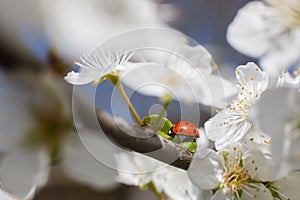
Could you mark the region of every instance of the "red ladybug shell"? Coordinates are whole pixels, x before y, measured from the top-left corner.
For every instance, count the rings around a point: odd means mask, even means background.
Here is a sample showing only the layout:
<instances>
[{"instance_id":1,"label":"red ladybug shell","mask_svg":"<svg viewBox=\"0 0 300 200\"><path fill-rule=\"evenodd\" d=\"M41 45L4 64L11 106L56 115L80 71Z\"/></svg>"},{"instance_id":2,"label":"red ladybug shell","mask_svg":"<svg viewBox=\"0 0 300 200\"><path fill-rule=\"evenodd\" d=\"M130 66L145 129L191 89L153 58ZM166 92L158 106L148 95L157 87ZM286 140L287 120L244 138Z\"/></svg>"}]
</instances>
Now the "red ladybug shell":
<instances>
[{"instance_id":1,"label":"red ladybug shell","mask_svg":"<svg viewBox=\"0 0 300 200\"><path fill-rule=\"evenodd\" d=\"M198 129L193 123L184 121L182 121L180 122L175 124L173 128L173 132L176 134L186 135L199 138L199 133Z\"/></svg>"}]
</instances>

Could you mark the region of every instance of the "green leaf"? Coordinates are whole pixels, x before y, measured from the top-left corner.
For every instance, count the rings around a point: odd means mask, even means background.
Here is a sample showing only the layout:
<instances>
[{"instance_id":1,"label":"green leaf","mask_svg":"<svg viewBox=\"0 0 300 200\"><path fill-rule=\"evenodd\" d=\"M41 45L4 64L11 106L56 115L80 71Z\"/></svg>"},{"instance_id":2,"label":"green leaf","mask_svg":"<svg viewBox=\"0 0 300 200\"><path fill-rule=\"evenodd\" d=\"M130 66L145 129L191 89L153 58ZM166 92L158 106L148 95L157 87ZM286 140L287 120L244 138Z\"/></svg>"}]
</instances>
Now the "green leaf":
<instances>
[{"instance_id":1,"label":"green leaf","mask_svg":"<svg viewBox=\"0 0 300 200\"><path fill-rule=\"evenodd\" d=\"M168 133L173 126L174 126L171 121L166 118L161 118L159 123L158 124L158 129L160 129L156 132L161 136L184 147L189 150L189 151L194 153L195 152L197 148L197 144L195 139L191 139L191 141L183 141L179 138L175 136L172 136L168 135ZM146 116L142 119L142 123L143 122L145 126L150 126L150 127L157 123L157 120L159 120L159 115L155 114L154 115Z\"/></svg>"},{"instance_id":2,"label":"green leaf","mask_svg":"<svg viewBox=\"0 0 300 200\"><path fill-rule=\"evenodd\" d=\"M160 129L156 132L163 137L169 140L171 140L174 138L170 136L169 137L168 133L173 126L173 124L166 118L162 118L161 118L159 123L158 121L158 129ZM146 125L151 127L152 126L156 123L157 123L157 120L159 120L159 115L155 114L154 115L146 116L142 119L142 122Z\"/></svg>"},{"instance_id":3,"label":"green leaf","mask_svg":"<svg viewBox=\"0 0 300 200\"><path fill-rule=\"evenodd\" d=\"M183 142L179 143L179 144L187 149L191 152L193 153L196 152L197 148L197 144L195 140L191 142Z\"/></svg>"}]
</instances>

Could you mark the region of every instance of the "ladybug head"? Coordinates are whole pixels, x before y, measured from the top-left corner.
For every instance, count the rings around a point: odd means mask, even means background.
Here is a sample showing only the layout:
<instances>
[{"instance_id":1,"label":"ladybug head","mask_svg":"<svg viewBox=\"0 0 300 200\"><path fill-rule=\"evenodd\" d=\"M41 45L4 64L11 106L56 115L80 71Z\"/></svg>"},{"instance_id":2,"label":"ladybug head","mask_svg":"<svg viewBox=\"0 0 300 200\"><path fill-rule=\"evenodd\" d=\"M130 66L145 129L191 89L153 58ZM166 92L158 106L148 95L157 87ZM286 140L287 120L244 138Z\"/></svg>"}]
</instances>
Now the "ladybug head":
<instances>
[{"instance_id":1,"label":"ladybug head","mask_svg":"<svg viewBox=\"0 0 300 200\"><path fill-rule=\"evenodd\" d=\"M176 134L173 130L173 126L168 132L167 135L173 138Z\"/></svg>"}]
</instances>

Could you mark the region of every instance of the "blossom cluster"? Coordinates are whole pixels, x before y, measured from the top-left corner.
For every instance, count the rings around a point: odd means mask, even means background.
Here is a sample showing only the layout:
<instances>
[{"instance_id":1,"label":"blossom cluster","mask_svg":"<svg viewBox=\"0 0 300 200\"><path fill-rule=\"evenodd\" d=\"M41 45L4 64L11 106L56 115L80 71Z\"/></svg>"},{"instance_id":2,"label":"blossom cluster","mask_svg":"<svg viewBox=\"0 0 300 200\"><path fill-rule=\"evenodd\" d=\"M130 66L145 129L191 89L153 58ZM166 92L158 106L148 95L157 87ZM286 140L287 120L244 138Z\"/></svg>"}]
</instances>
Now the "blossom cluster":
<instances>
[{"instance_id":1,"label":"blossom cluster","mask_svg":"<svg viewBox=\"0 0 300 200\"><path fill-rule=\"evenodd\" d=\"M128 159L117 159L120 165L135 167L133 171L119 171L120 182L127 184L143 187L151 182L157 186L159 192L173 199L268 199L297 199L300 194L297 186L300 178L299 152L298 146L300 137L299 112L291 112L287 109L280 114L281 110L277 114L281 119L275 122L286 128L271 133L269 127L273 125L273 117L268 109L278 109L267 104L272 104L284 94L293 97L290 105L299 105L299 91L293 88L279 87L268 90L268 76L255 63L247 63L236 68L236 83L238 90L237 96L228 106L218 110L214 116L206 122L198 140L198 148L195 154L187 172L168 166L156 161L150 165L142 161L133 162ZM171 177L179 181L165 183ZM214 146L209 145L209 141L214 141ZM273 140L281 140L274 144ZM139 155L134 159L138 159L143 155ZM283 82L281 75L278 80ZM182 178L180 174L186 174ZM176 189L180 184L180 190ZM288 114L287 118L282 116ZM174 174L174 170L179 171ZM137 180L133 184L132 180Z\"/></svg>"},{"instance_id":2,"label":"blossom cluster","mask_svg":"<svg viewBox=\"0 0 300 200\"><path fill-rule=\"evenodd\" d=\"M137 52L122 52L116 60L97 58L98 50L94 50L78 64L81 68L79 72L72 72L64 79L73 84L100 83L106 79L116 85L119 81L145 95L161 97L169 93L174 99L187 103L193 102L217 108L216 113L204 123L204 127L199 129L201 134L197 141L197 149L187 171L175 168L143 155L130 152L116 155L118 166L118 182L150 189L161 199L209 199L214 200L231 199L267 199L294 200L300 197L298 186L300 178L300 151L299 147L300 137L300 111L299 107L300 69L297 65L300 59L299 46L300 39L299 30L300 9L299 2L290 0L270 0L268 1L254 1L249 3L239 11L233 22L229 25L227 35L228 42L239 51L260 60L259 66L253 62L238 66L235 70L236 79L233 83L213 73L216 66L211 55L201 46L191 46L186 43L178 43L176 47L176 53L180 53L181 57L174 54L167 57L160 55L159 59L138 62ZM146 85L149 82L158 84ZM144 84L148 87L138 87Z\"/></svg>"},{"instance_id":3,"label":"blossom cluster","mask_svg":"<svg viewBox=\"0 0 300 200\"><path fill-rule=\"evenodd\" d=\"M251 199L274 200L297 200L300 196L300 69L300 0L263 0L252 1L239 10L232 22L228 27L226 37L229 44L239 52L258 60L258 64L250 62L235 67L235 80L223 78L217 70L217 65L213 60L212 56L203 46L190 43L189 38L169 29L145 29L151 31L151 37L142 37L141 30L134 30L132 35L124 33L131 39L123 43L131 43L124 49L117 46L98 46L75 62L77 69L66 74L63 81L57 80L53 74L46 74L39 79L41 89L33 88L37 101L44 109L33 109L33 120L38 122L30 128L24 127L29 130L26 137L31 139L35 148L27 150L17 145L25 138L15 134L1 135L0 154L5 148L5 155L1 157L0 178L0 199L30 199L38 189L46 184L51 166L59 162L69 176L95 187L111 187L115 184L112 170L104 167L87 152L69 133L73 131L72 117L68 99L71 95L65 84L97 86L108 80L118 90L136 123L135 127L152 129L156 134L159 141L173 144L181 150L186 150L192 158L187 169L178 168L136 152L123 150L114 153L111 159L116 161L117 175L116 180L124 184L137 186L142 189L150 189L160 200L246 200ZM172 101L212 108L211 116L201 125L185 121L174 124L164 115ZM141 118L127 94L123 85L145 96L157 97L163 107L160 113ZM26 172L30 173L30 181L23 187L11 187L9 180L13 179L19 174L12 176L7 172L11 165L23 167ZM99 145L106 147L105 139L99 139L97 131L84 128L82 139L96 145L97 153L101 152ZM19 122L20 126L33 123L24 112L19 115L30 120ZM152 50L147 42L140 42L136 35L155 44ZM84 111L94 110L93 105L84 104ZM89 117L83 117L84 125L89 124ZM3 105L0 112L10 114ZM120 41L116 40L113 45L120 45ZM52 117L43 114L51 111ZM154 33L161 37L152 39ZM96 175L99 169L104 173ZM49 121L54 127L48 127ZM79 114L91 116L83 112ZM103 176L109 177L104 180ZM15 130L11 132L22 132Z\"/></svg>"}]
</instances>

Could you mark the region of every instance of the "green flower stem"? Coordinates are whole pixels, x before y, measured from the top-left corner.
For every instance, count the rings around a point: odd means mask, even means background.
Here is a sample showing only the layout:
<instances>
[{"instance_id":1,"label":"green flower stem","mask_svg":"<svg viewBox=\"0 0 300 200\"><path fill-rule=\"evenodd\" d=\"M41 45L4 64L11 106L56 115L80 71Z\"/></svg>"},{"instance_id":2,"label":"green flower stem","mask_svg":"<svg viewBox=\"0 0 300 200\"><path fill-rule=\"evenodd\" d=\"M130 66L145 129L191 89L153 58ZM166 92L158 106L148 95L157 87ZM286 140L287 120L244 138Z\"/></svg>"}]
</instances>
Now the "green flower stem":
<instances>
[{"instance_id":1,"label":"green flower stem","mask_svg":"<svg viewBox=\"0 0 300 200\"><path fill-rule=\"evenodd\" d=\"M135 120L137 124L138 125L140 126L144 124L142 122L134 107L130 101L130 100L127 95L120 81L118 81L114 84L119 91L123 99L127 105Z\"/></svg>"}]
</instances>

